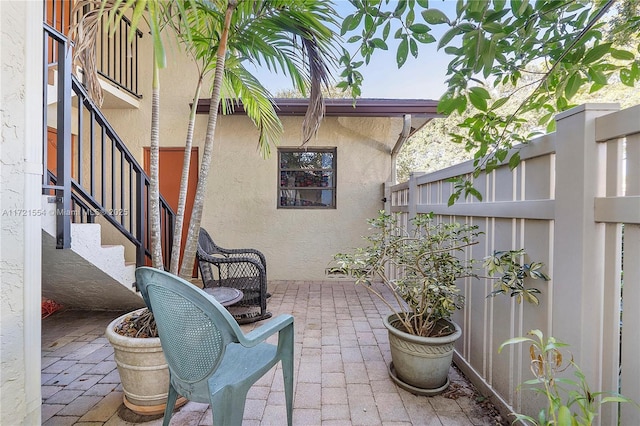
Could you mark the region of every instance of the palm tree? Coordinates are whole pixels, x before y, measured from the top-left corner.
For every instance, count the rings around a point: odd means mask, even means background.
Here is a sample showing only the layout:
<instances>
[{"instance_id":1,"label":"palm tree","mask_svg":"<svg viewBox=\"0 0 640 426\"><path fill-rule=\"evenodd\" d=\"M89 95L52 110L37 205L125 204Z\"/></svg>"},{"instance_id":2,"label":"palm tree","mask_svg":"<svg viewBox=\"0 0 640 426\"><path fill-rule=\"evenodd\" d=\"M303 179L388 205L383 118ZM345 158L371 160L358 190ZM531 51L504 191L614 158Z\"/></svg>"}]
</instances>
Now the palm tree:
<instances>
[{"instance_id":1,"label":"palm tree","mask_svg":"<svg viewBox=\"0 0 640 426\"><path fill-rule=\"evenodd\" d=\"M159 31L167 26L172 27L187 50L200 65L200 76L189 121L181 185L176 234L172 251L171 273L177 273L183 219L195 113L203 77L210 70L214 70L210 108L201 167L180 275L189 276L193 267L204 203L204 197L212 159L215 131L221 99L225 99L222 110L226 112L242 101L245 110L261 132L257 146L264 157L269 154L271 144L277 143L283 129L270 99L271 95L243 65L247 62L265 66L272 71L289 75L295 88L305 94L310 92L310 103L303 125L303 144L309 141L318 129L324 110L321 88L329 85L329 65L334 59L336 34L329 26L336 26L336 14L328 0L198 0L163 2L155 0L141 0L123 3L112 0L101 0L100 13L108 11L111 24L131 10L133 29L144 16L148 20L154 38L155 70L159 70L164 64L164 51ZM152 120L151 169L151 181L157 185L157 158L153 154L154 142L157 150L159 122ZM153 117L159 117L159 105L155 90L160 84L154 78L154 93L153 104L156 108ZM151 237L155 247L160 248L160 235L153 235L153 227ZM158 216L155 220L159 224L159 208L151 207L153 214ZM154 266L160 267L163 261L158 262L154 253ZM94 5L99 0L83 0Z\"/></svg>"},{"instance_id":2,"label":"palm tree","mask_svg":"<svg viewBox=\"0 0 640 426\"><path fill-rule=\"evenodd\" d=\"M268 156L270 145L277 142L282 131L282 126L269 99L270 95L259 82L243 66L244 61L264 63L272 69L289 74L295 87L305 92L309 85L311 99L303 127L303 143L307 142L316 132L324 111L321 90L322 84L329 85L329 69L326 61L332 59L332 43L335 35L325 24L335 22L335 13L328 2L286 1L263 1L244 1L234 6L229 4L218 44L213 87L203 157L180 275L186 277L193 269L204 202L204 198L213 152L215 130L221 96L228 101L223 104L225 110L240 101L260 131L259 148L263 156ZM206 44L193 43L194 48L203 55L212 47ZM223 61L228 61L226 68Z\"/></svg>"}]
</instances>

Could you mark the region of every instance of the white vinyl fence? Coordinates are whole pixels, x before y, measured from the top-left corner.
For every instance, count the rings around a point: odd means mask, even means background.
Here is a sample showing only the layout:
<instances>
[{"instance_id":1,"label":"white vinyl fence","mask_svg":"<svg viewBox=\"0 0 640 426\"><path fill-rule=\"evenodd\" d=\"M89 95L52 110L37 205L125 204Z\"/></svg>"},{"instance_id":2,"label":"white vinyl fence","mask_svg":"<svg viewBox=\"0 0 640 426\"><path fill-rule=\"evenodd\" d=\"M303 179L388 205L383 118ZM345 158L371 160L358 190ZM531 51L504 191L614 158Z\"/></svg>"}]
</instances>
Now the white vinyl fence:
<instances>
[{"instance_id":1,"label":"white vinyl fence","mask_svg":"<svg viewBox=\"0 0 640 426\"><path fill-rule=\"evenodd\" d=\"M569 349L586 376L592 391L618 391L640 403L640 249L640 106L620 111L616 104L585 104L556 116L557 131L531 141L520 149L521 163L513 172L505 165L474 180L474 185L483 195L482 201L469 197L447 208L447 201L453 190L452 177L463 176L471 179L473 168L470 162L429 174L413 174L408 182L386 188L388 210L397 214L404 223L417 214L433 212L442 220L454 220L478 225L484 233L479 244L472 247L467 255L480 260L497 250L526 249L527 261L540 261L546 265L542 270L552 277L550 282L527 281L541 290L540 305L520 304L506 294L488 298L494 280L469 278L462 284L466 300L465 307L455 318L463 328L463 338L457 343L456 363L475 384L501 408L535 416L544 403L542 397L517 387L520 383L531 378L528 347L512 346L498 354L497 349L502 342L536 329L570 345ZM628 404L604 404L598 422L607 425L640 425L640 411ZM624 291L624 310L620 295Z\"/></svg>"}]
</instances>

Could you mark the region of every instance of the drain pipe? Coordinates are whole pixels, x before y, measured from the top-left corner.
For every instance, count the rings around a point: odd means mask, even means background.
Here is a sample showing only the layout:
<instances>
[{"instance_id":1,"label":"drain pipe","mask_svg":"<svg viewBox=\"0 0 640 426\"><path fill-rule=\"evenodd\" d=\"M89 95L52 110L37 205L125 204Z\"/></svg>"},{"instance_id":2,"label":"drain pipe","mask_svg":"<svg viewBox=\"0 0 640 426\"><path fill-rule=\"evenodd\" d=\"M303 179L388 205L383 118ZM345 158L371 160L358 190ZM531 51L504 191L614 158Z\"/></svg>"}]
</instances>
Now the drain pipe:
<instances>
[{"instance_id":1,"label":"drain pipe","mask_svg":"<svg viewBox=\"0 0 640 426\"><path fill-rule=\"evenodd\" d=\"M411 115L406 113L403 117L403 125L402 130L398 139L395 145L391 151L391 183L396 185L397 181L397 156L402 147L408 138L411 130Z\"/></svg>"}]
</instances>

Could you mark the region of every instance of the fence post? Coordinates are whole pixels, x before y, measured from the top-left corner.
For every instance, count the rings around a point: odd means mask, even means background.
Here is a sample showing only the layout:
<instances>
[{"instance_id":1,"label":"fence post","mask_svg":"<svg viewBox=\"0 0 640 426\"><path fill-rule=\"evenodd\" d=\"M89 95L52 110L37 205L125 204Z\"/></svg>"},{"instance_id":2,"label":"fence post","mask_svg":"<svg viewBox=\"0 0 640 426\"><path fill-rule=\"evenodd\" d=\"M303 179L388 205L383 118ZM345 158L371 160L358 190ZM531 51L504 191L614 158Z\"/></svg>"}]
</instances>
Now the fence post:
<instances>
[{"instance_id":1,"label":"fence post","mask_svg":"<svg viewBox=\"0 0 640 426\"><path fill-rule=\"evenodd\" d=\"M604 170L605 160L603 147L595 143L595 118L619 110L618 104L585 104L559 114L556 118L557 125L555 209L553 268L553 309L551 315L552 333L558 339L571 345L570 349L594 392L602 389L602 365L603 351L602 342L603 332L604 224L594 222L594 198L605 194Z\"/></svg>"},{"instance_id":2,"label":"fence post","mask_svg":"<svg viewBox=\"0 0 640 426\"><path fill-rule=\"evenodd\" d=\"M407 230L410 234L414 229L413 220L417 215L417 207L420 202L417 182L416 180L418 176L424 175L424 172L411 172L409 178L409 184L407 206Z\"/></svg>"}]
</instances>

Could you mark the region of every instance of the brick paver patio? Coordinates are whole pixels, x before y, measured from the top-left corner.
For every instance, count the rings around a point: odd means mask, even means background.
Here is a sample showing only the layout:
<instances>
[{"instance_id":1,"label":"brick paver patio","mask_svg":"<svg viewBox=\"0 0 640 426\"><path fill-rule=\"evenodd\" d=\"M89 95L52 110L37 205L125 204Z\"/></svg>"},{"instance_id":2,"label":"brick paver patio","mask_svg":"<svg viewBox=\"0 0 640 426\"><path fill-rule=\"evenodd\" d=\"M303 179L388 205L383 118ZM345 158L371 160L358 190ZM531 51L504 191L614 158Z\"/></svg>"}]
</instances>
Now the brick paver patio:
<instances>
[{"instance_id":1,"label":"brick paver patio","mask_svg":"<svg viewBox=\"0 0 640 426\"><path fill-rule=\"evenodd\" d=\"M506 424L484 400L455 368L450 371L451 385L445 394L432 397L415 396L397 387L388 376L387 367L390 358L387 335L380 318L389 310L364 288L345 281L279 281L268 284L272 295L267 304L273 314L292 313L296 319L294 425L487 425ZM131 424L162 425L162 418L140 419L122 405L122 391L111 347L104 335L105 326L120 312L96 312L60 311L42 321L42 421L44 425L127 425ZM244 414L244 425L286 425L282 376L278 367L261 379L249 392ZM172 418L172 425L212 425L212 417L208 405L189 402L177 411ZM261 324L256 323L242 326L245 332Z\"/></svg>"}]
</instances>

